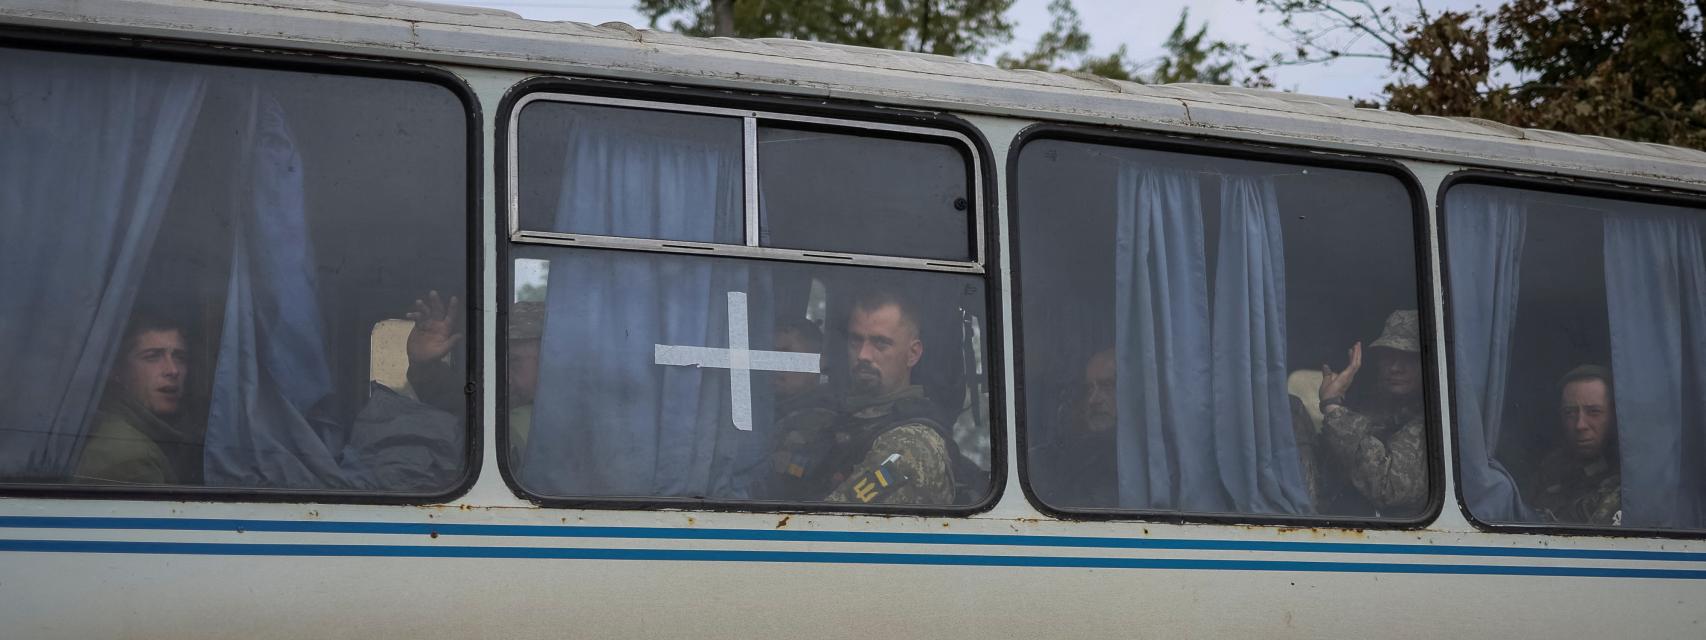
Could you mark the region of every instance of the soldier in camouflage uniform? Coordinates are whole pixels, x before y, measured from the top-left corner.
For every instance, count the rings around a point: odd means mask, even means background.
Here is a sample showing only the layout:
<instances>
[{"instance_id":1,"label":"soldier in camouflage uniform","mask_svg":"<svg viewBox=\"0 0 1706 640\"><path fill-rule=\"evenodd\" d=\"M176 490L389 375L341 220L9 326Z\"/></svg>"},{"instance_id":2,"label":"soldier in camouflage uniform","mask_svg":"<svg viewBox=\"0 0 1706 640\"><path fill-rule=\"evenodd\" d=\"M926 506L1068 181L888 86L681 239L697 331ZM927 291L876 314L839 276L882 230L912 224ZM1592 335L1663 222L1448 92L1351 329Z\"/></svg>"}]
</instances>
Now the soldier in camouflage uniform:
<instances>
[{"instance_id":1,"label":"soldier in camouflage uniform","mask_svg":"<svg viewBox=\"0 0 1706 640\"><path fill-rule=\"evenodd\" d=\"M951 504L955 498L952 443L940 421L933 418L934 406L926 399L921 386L911 384L911 370L922 358L924 347L910 306L894 293L873 290L856 300L848 323L849 389L845 398L792 409L779 422L781 446L773 457L777 472L770 489L773 498L869 504Z\"/></svg>"},{"instance_id":2,"label":"soldier in camouflage uniform","mask_svg":"<svg viewBox=\"0 0 1706 640\"><path fill-rule=\"evenodd\" d=\"M838 416L833 399L814 373L773 373L770 377L781 441L771 456L773 471L766 486L761 491L767 498L792 502L821 500L827 491L823 486L827 481L821 477L823 462L835 447L834 428ZM823 343L822 330L804 318L777 318L774 350L787 352L821 354Z\"/></svg>"},{"instance_id":3,"label":"soldier in camouflage uniform","mask_svg":"<svg viewBox=\"0 0 1706 640\"><path fill-rule=\"evenodd\" d=\"M1616 445L1617 439L1614 392L1611 372L1603 367L1585 365L1568 372L1561 382L1561 432L1564 442L1545 457L1540 465L1534 482L1529 483L1525 498L1549 520L1561 523L1617 526L1621 524L1621 477Z\"/></svg>"},{"instance_id":4,"label":"soldier in camouflage uniform","mask_svg":"<svg viewBox=\"0 0 1706 640\"><path fill-rule=\"evenodd\" d=\"M1379 514L1398 516L1419 513L1426 501L1427 487L1419 330L1419 318L1417 310L1398 310L1388 317L1382 334L1368 346L1376 365L1377 384L1370 398L1350 407L1345 397L1362 364L1362 345L1358 341L1350 350L1350 363L1338 374L1324 364L1319 400L1323 416L1321 437L1330 455L1329 460L1339 465L1359 495Z\"/></svg>"}]
</instances>

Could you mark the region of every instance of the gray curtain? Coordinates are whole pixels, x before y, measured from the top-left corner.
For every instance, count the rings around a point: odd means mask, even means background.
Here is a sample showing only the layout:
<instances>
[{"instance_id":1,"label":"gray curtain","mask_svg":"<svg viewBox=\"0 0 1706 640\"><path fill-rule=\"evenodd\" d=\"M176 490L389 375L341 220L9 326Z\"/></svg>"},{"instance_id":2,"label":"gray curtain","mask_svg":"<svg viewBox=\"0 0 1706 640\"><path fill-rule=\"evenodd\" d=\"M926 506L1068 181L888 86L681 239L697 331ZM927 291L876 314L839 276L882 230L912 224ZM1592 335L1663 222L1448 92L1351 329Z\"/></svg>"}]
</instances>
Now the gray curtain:
<instances>
[{"instance_id":1,"label":"gray curtain","mask_svg":"<svg viewBox=\"0 0 1706 640\"><path fill-rule=\"evenodd\" d=\"M0 319L0 359L14 371L0 388L0 479L41 481L65 480L72 470L113 361L205 92L205 79L172 64L128 60L118 64L104 58L13 50L0 57L0 229Z\"/></svg>"},{"instance_id":2,"label":"gray curtain","mask_svg":"<svg viewBox=\"0 0 1706 640\"><path fill-rule=\"evenodd\" d=\"M1456 390L1457 453L1459 458L1461 491L1472 514L1483 520L1497 522L1533 521L1535 517L1523 503L1514 478L1493 455L1499 441L1506 398L1519 293L1521 257L1526 229L1527 207L1521 199L1486 188L1467 186L1450 190L1445 203L1450 302L1454 338L1453 355Z\"/></svg>"},{"instance_id":3,"label":"gray curtain","mask_svg":"<svg viewBox=\"0 0 1706 640\"><path fill-rule=\"evenodd\" d=\"M1623 525L1640 527L1694 529L1706 527L1706 387L1706 257L1699 211L1665 215L1608 214L1604 228L1605 272L1616 392L1615 405L1621 452Z\"/></svg>"},{"instance_id":4,"label":"gray curtain","mask_svg":"<svg viewBox=\"0 0 1706 640\"><path fill-rule=\"evenodd\" d=\"M1134 166L1122 167L1118 177L1115 293L1118 423L1116 437L1120 507L1142 509L1287 514L1306 513L1311 509L1292 430L1285 387L1284 260L1277 205L1270 179L1232 176L1222 179L1218 264L1211 301L1199 176L1194 171Z\"/></svg>"},{"instance_id":5,"label":"gray curtain","mask_svg":"<svg viewBox=\"0 0 1706 640\"><path fill-rule=\"evenodd\" d=\"M654 496L744 498L748 479L740 474L751 467L769 430L767 385L753 385L752 432L733 426L728 369L659 365L655 359L657 345L729 347L728 292L746 292L749 336L770 336L769 282L745 262L614 251L573 250L551 258L538 385L526 451L518 465L520 482L531 492L561 496ZM640 118L585 118L572 114L554 228L601 235L687 239L740 244L744 237L741 148L695 132L661 129Z\"/></svg>"}]
</instances>

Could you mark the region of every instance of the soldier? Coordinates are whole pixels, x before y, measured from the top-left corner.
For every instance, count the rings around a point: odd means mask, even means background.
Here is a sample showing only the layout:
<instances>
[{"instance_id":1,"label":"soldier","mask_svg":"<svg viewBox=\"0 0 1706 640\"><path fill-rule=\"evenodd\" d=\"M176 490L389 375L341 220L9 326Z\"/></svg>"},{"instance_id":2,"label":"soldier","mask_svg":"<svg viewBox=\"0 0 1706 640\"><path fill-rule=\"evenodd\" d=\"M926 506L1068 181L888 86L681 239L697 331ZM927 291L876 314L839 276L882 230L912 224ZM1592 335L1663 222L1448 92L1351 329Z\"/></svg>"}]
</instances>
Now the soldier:
<instances>
[{"instance_id":1,"label":"soldier","mask_svg":"<svg viewBox=\"0 0 1706 640\"><path fill-rule=\"evenodd\" d=\"M74 472L74 481L92 483L150 484L199 484L201 479L204 432L180 423L184 412L184 398L190 372L185 334L180 323L140 311L129 322L94 422Z\"/></svg>"},{"instance_id":2,"label":"soldier","mask_svg":"<svg viewBox=\"0 0 1706 640\"><path fill-rule=\"evenodd\" d=\"M1035 447L1031 453L1031 476L1038 491L1047 497L1050 504L1060 507L1112 507L1118 505L1118 481L1115 463L1117 415L1117 367L1113 348L1108 348L1095 353L1086 364L1083 382L1074 399L1058 413L1055 438Z\"/></svg>"},{"instance_id":3,"label":"soldier","mask_svg":"<svg viewBox=\"0 0 1706 640\"><path fill-rule=\"evenodd\" d=\"M445 356L462 341L462 311L457 297L452 296L447 305L435 290L416 302L414 310L406 316L416 322L408 337L407 348L410 365L406 376L421 401L456 415L464 413L465 375L464 368L445 361ZM509 317L507 377L509 412L509 450L511 463L519 463L529 434L534 400L539 374L540 348L545 315L543 303L529 301L512 303Z\"/></svg>"},{"instance_id":4,"label":"soldier","mask_svg":"<svg viewBox=\"0 0 1706 640\"><path fill-rule=\"evenodd\" d=\"M1362 364L1362 344L1357 341L1350 350L1350 362L1342 372L1335 373L1325 364L1319 392L1323 422L1321 436L1331 458L1349 478L1355 490L1378 514L1400 515L1417 513L1423 508L1427 495L1427 472L1423 437L1422 384L1418 311L1401 309L1389 315L1382 333L1369 347L1379 377L1372 393L1352 407L1345 398Z\"/></svg>"},{"instance_id":5,"label":"soldier","mask_svg":"<svg viewBox=\"0 0 1706 640\"><path fill-rule=\"evenodd\" d=\"M1621 524L1620 492L1621 478L1617 449L1617 428L1612 374L1607 368L1584 364L1568 372L1560 382L1561 403L1560 408L1562 443L1545 457L1538 468L1535 481L1530 484L1527 499L1550 520L1561 523L1617 526Z\"/></svg>"},{"instance_id":6,"label":"soldier","mask_svg":"<svg viewBox=\"0 0 1706 640\"><path fill-rule=\"evenodd\" d=\"M793 502L822 500L827 489L822 487L826 480L806 471L822 472L821 464L835 445L832 430L838 417L834 405L816 373L771 373L772 389L775 395L775 412L781 432L779 446L771 456L774 473L763 492L768 498ZM774 349L787 352L821 354L824 336L818 326L803 318L777 318Z\"/></svg>"},{"instance_id":7,"label":"soldier","mask_svg":"<svg viewBox=\"0 0 1706 640\"><path fill-rule=\"evenodd\" d=\"M819 374L799 372L777 372L771 374L772 388L774 392L778 416L785 416L793 412L816 404L822 388ZM779 317L776 321L775 349L778 351L821 355L823 342L823 332L816 324L805 318L797 317Z\"/></svg>"},{"instance_id":8,"label":"soldier","mask_svg":"<svg viewBox=\"0 0 1706 640\"><path fill-rule=\"evenodd\" d=\"M952 442L939 421L932 418L934 407L925 397L922 387L911 383L911 372L923 356L924 347L911 305L894 292L874 290L856 298L847 326L850 381L847 394L831 412L817 411L784 420L780 426L783 442L781 454L790 456L798 467L794 485L797 495L830 502L873 504L950 504L955 495ZM828 450L820 457L790 449L789 441L823 442Z\"/></svg>"}]
</instances>

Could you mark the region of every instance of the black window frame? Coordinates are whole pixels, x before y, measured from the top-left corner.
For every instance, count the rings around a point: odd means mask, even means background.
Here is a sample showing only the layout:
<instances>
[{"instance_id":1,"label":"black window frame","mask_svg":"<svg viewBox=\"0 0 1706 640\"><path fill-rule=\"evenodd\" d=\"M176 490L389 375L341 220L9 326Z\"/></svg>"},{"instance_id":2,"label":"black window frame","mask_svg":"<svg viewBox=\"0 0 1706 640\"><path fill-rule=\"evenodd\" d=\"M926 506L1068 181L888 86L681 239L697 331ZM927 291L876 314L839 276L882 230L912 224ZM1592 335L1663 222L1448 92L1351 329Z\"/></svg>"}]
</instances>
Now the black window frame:
<instances>
[{"instance_id":1,"label":"black window frame","mask_svg":"<svg viewBox=\"0 0 1706 640\"><path fill-rule=\"evenodd\" d=\"M264 70L316 73L344 77L399 80L428 83L448 90L462 106L465 151L466 199L463 212L465 227L465 335L480 336L484 326L476 305L484 266L481 252L483 196L482 111L479 99L469 84L448 69L410 61L273 48L236 48L188 40L79 33L0 27L0 47ZM479 417L483 401L483 348L478 340L466 340L468 381L464 422L466 443L462 476L442 491L434 493L252 488L220 488L194 485L133 487L117 485L39 484L0 482L0 497L14 497L237 503L297 503L399 505L428 505L452 501L472 490L481 474L483 440Z\"/></svg>"},{"instance_id":2,"label":"black window frame","mask_svg":"<svg viewBox=\"0 0 1706 640\"><path fill-rule=\"evenodd\" d=\"M1508 188L1553 195L1591 197L1641 204L1676 206L1699 210L1706 216L1706 193L1596 179L1587 179L1524 171L1471 168L1452 172L1442 179L1436 195L1436 207L1441 283L1445 308L1443 335L1445 345L1454 344L1454 333L1446 225L1446 196L1453 187L1472 185ZM1472 514L1460 482L1455 485L1456 498L1464 518L1475 528L1486 532L1554 536L1591 536L1625 538L1706 539L1706 530L1680 530L1545 523L1495 523L1485 521ZM1445 400L1454 411L1447 433L1452 443L1451 466L1456 477L1461 478L1462 457L1457 446L1460 436L1455 412L1457 387L1455 355L1447 348L1447 387Z\"/></svg>"},{"instance_id":3,"label":"black window frame","mask_svg":"<svg viewBox=\"0 0 1706 640\"><path fill-rule=\"evenodd\" d=\"M1285 146L1259 142L1239 142L1134 129L1051 123L1040 123L1021 130L1010 145L1007 165L1009 245L1011 272L1014 353L1016 440L1020 486L1031 505L1044 514L1061 520L1261 525L1304 527L1411 530L1424 528L1436 519L1443 509L1445 472L1442 449L1441 402L1449 401L1440 394L1437 358L1432 357L1448 344L1435 340L1437 329L1433 312L1440 304L1433 281L1425 191L1407 166L1394 159L1300 146ZM1022 257L1020 253L1020 156L1027 144L1040 139L1106 145L1138 150L1180 153L1203 157L1244 160L1377 173L1397 179L1410 198L1414 252L1424 369L1423 408L1429 497L1422 511L1413 518L1364 518L1337 516L1305 516L1072 508L1048 506L1032 489L1029 471L1027 410L1022 309Z\"/></svg>"},{"instance_id":4,"label":"black window frame","mask_svg":"<svg viewBox=\"0 0 1706 640\"><path fill-rule=\"evenodd\" d=\"M852 265L844 259L783 254L827 254L893 262L858 265L908 272L902 263L933 266L930 273L954 273L981 278L984 285L984 368L990 397L987 409L991 464L987 496L973 505L875 505L817 502L783 502L652 496L648 497L544 496L526 491L516 477L507 455L509 440L508 349L494 348L498 466L500 475L515 497L549 509L682 510L742 513L890 515L965 517L993 509L1006 489L1007 465L1004 367L1006 360L999 338L1003 328L999 275L1000 249L995 219L996 181L989 142L973 124L946 112L906 109L874 103L829 100L750 91L722 90L573 76L550 75L531 77L512 86L500 102L495 119L495 181L501 206L496 227L498 307L496 345L506 344L513 286L512 246L555 246L557 250L574 251L573 243L536 244L517 237L517 170L510 169L519 158L510 134L529 95L543 93L598 99L764 112L833 121L830 131L897 138L896 132L879 129L860 130L860 124L895 125L953 132L969 143L968 153L969 212L979 271L959 268L955 261L777 248L765 255L742 254L737 245L648 240L634 243L659 246L599 246L594 250L628 250L695 255L738 260L780 260L799 264ZM668 244L734 249L738 252L709 252L661 247Z\"/></svg>"}]
</instances>

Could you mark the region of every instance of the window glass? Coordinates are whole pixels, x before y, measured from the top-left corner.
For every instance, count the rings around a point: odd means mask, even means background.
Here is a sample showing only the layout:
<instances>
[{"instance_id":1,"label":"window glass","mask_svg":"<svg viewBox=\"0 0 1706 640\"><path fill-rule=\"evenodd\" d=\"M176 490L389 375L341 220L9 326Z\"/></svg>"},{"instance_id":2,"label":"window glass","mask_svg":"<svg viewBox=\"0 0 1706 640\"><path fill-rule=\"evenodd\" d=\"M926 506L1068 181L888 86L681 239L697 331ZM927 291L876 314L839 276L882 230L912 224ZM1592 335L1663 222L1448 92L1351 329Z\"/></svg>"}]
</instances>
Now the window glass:
<instances>
[{"instance_id":1,"label":"window glass","mask_svg":"<svg viewBox=\"0 0 1706 640\"><path fill-rule=\"evenodd\" d=\"M976 260L967 156L951 144L830 132L793 127L761 126L758 130L761 208L761 246L964 261Z\"/></svg>"},{"instance_id":2,"label":"window glass","mask_svg":"<svg viewBox=\"0 0 1706 640\"><path fill-rule=\"evenodd\" d=\"M889 131L848 126L797 125L757 115L754 136L759 189L757 194L745 194L745 117L638 108L602 106L545 99L526 103L517 115L517 216L521 230L658 240L756 246L796 250L958 261L977 260L971 163L966 151L944 138L899 135ZM757 199L758 237L747 238L747 198Z\"/></svg>"},{"instance_id":3,"label":"window glass","mask_svg":"<svg viewBox=\"0 0 1706 640\"><path fill-rule=\"evenodd\" d=\"M1027 143L1018 156L1017 222L1028 483L1039 500L1056 509L1410 519L1422 514L1429 499L1424 378L1411 198L1400 181L1386 174L1224 158L1045 139Z\"/></svg>"},{"instance_id":4,"label":"window glass","mask_svg":"<svg viewBox=\"0 0 1706 640\"><path fill-rule=\"evenodd\" d=\"M0 268L0 356L20 367L0 390L0 482L441 494L466 474L466 360L460 321L467 289L467 115L455 93L431 83L9 49L0 50Z\"/></svg>"},{"instance_id":5,"label":"window glass","mask_svg":"<svg viewBox=\"0 0 1706 640\"><path fill-rule=\"evenodd\" d=\"M986 295L981 276L596 249L516 246L507 341L509 424L507 454L515 480L529 493L548 498L682 498L755 502L943 506L976 504L989 494L988 377L982 363Z\"/></svg>"},{"instance_id":6,"label":"window glass","mask_svg":"<svg viewBox=\"0 0 1706 640\"><path fill-rule=\"evenodd\" d=\"M1698 463L1706 452L1706 305L1706 218L1701 210L1471 183L1454 187L1446 194L1444 227L1454 346L1453 359L1459 460L1464 496L1473 515L1486 522L1662 529L1706 529L1706 467Z\"/></svg>"},{"instance_id":7,"label":"window glass","mask_svg":"<svg viewBox=\"0 0 1706 640\"><path fill-rule=\"evenodd\" d=\"M545 101L527 103L518 116L518 189L519 219L522 229L566 233L731 244L745 244L743 209L743 124L741 118ZM630 197L618 204L603 198L634 184L649 185L645 200Z\"/></svg>"}]
</instances>

